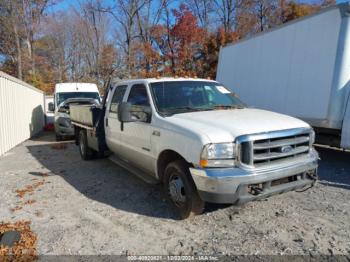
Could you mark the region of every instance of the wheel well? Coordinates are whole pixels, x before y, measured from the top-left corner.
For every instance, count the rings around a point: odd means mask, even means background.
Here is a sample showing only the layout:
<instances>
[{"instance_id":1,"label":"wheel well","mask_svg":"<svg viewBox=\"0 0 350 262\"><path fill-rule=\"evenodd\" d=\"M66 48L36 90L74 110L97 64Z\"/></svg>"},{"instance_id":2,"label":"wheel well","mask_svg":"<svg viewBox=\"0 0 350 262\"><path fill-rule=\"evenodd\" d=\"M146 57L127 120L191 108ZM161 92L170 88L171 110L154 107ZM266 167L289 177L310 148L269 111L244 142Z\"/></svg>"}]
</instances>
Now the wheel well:
<instances>
[{"instance_id":1,"label":"wheel well","mask_svg":"<svg viewBox=\"0 0 350 262\"><path fill-rule=\"evenodd\" d=\"M176 152L172 150L165 150L160 154L158 158L157 165L158 176L161 182L163 179L163 177L166 166L171 162L175 161L176 160L183 160L191 166L191 164L186 161L185 158Z\"/></svg>"}]
</instances>

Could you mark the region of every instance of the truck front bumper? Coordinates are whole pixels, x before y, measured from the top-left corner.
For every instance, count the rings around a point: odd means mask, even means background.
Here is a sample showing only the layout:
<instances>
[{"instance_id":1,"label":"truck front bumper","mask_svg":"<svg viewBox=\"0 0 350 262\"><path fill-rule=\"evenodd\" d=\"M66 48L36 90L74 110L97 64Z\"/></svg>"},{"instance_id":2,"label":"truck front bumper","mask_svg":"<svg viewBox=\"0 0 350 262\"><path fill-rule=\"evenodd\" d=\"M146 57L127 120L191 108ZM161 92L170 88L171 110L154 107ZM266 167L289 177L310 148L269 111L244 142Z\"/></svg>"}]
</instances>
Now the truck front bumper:
<instances>
[{"instance_id":1,"label":"truck front bumper","mask_svg":"<svg viewBox=\"0 0 350 262\"><path fill-rule=\"evenodd\" d=\"M308 185L314 184L316 179L318 163L318 154L313 148L308 156L293 162L282 165L277 165L262 169L247 169L235 167L233 168L208 168L204 169L198 168L190 168L190 171L200 196L205 202L219 203L242 204L250 201L268 197L272 195L286 192L302 188Z\"/></svg>"},{"instance_id":2,"label":"truck front bumper","mask_svg":"<svg viewBox=\"0 0 350 262\"><path fill-rule=\"evenodd\" d=\"M55 127L55 133L58 135L65 137L70 137L74 136L74 128L69 118L65 117L57 117L56 116L54 125Z\"/></svg>"}]
</instances>

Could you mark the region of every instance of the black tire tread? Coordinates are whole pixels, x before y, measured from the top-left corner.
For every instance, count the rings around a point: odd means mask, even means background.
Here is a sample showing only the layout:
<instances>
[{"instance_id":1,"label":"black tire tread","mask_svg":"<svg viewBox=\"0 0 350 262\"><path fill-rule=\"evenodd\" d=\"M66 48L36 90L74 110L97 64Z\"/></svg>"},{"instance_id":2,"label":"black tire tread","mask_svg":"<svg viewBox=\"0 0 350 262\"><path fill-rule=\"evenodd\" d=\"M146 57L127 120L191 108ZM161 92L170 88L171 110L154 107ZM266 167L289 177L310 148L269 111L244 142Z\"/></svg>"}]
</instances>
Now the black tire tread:
<instances>
[{"instance_id":1,"label":"black tire tread","mask_svg":"<svg viewBox=\"0 0 350 262\"><path fill-rule=\"evenodd\" d=\"M205 207L205 203L200 197L198 193L194 182L189 171L189 167L187 163L183 160L177 160L168 164L165 170L164 177L164 190L169 201L172 206L177 210L179 214L182 219L193 217L202 213ZM183 208L179 208L173 203L168 195L168 185L169 173L171 168L175 168L180 174L184 184L188 201L187 203L187 207Z\"/></svg>"},{"instance_id":2,"label":"black tire tread","mask_svg":"<svg viewBox=\"0 0 350 262\"><path fill-rule=\"evenodd\" d=\"M95 155L93 150L92 149L88 147L87 137L86 135L86 131L82 129L79 133L79 151L82 159L85 160L89 160L93 159L94 155ZM80 143L81 140L80 137L83 136L83 140L85 145L84 150L85 148L85 152L81 152Z\"/></svg>"}]
</instances>

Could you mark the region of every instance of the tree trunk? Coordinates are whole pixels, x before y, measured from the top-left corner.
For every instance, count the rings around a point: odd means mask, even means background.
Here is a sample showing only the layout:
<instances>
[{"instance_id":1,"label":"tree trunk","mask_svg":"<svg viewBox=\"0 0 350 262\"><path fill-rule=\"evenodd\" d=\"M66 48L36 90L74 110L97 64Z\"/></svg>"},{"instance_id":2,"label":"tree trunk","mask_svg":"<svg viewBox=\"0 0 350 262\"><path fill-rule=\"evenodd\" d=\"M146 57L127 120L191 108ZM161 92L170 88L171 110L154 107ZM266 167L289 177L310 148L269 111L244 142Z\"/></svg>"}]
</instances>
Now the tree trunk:
<instances>
[{"instance_id":1,"label":"tree trunk","mask_svg":"<svg viewBox=\"0 0 350 262\"><path fill-rule=\"evenodd\" d=\"M13 23L13 27L14 31L16 45L17 57L17 77L22 80L23 79L22 64L22 54L21 49L20 40L18 32L17 24L15 23Z\"/></svg>"},{"instance_id":2,"label":"tree trunk","mask_svg":"<svg viewBox=\"0 0 350 262\"><path fill-rule=\"evenodd\" d=\"M34 76L35 72L35 65L34 54L33 45L32 41L33 42L30 38L30 36L27 36L26 45L27 45L29 60L30 58L31 68L31 72Z\"/></svg>"}]
</instances>

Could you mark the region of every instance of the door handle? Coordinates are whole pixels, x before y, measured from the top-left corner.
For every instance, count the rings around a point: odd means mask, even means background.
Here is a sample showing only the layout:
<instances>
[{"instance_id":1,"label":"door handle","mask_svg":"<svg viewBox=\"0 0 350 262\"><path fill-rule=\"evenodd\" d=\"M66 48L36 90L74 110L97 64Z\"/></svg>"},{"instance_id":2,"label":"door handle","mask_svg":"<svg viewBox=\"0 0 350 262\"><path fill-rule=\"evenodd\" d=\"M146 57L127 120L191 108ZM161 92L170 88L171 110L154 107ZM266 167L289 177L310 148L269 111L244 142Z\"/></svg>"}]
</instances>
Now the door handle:
<instances>
[{"instance_id":1,"label":"door handle","mask_svg":"<svg viewBox=\"0 0 350 262\"><path fill-rule=\"evenodd\" d=\"M105 122L106 120L106 128L108 125L108 118L106 118Z\"/></svg>"}]
</instances>

